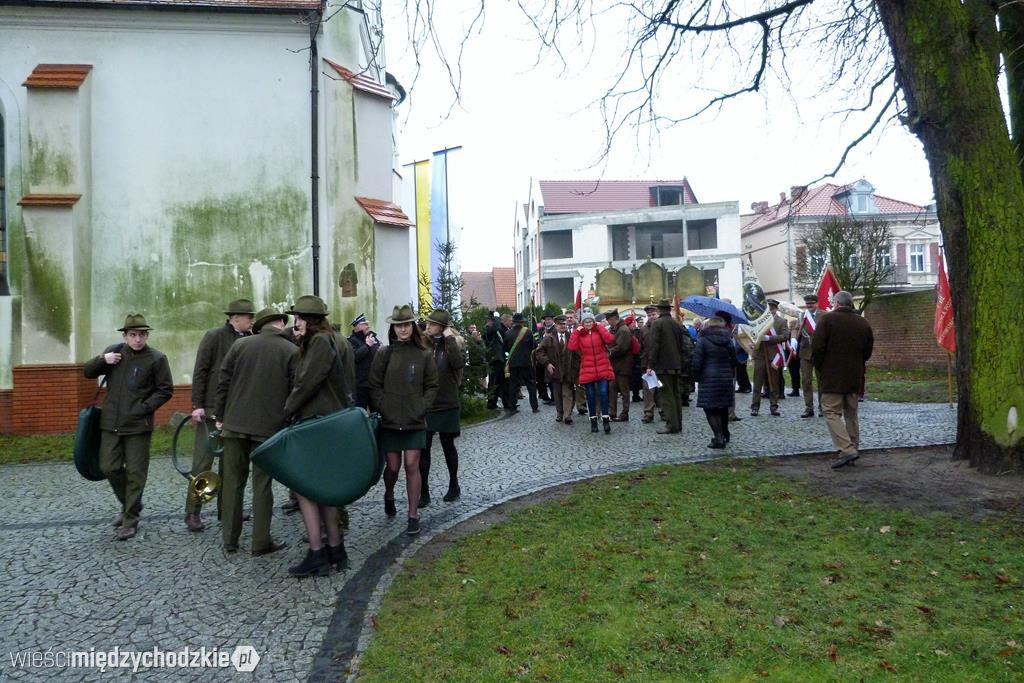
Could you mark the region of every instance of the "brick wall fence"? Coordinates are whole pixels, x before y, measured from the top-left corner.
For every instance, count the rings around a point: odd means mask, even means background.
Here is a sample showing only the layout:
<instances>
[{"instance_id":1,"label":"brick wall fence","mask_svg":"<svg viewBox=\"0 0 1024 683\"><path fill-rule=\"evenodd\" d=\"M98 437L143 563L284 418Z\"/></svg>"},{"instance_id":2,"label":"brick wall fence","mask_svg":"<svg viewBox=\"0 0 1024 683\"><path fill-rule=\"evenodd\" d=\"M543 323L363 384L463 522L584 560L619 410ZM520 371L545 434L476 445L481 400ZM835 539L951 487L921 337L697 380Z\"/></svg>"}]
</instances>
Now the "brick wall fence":
<instances>
[{"instance_id":1,"label":"brick wall fence","mask_svg":"<svg viewBox=\"0 0 1024 683\"><path fill-rule=\"evenodd\" d=\"M83 377L82 364L18 365L13 370L13 390L0 392L0 433L29 434L52 434L74 432L79 412L96 395L97 381ZM155 418L157 425L167 425L173 412L191 412L191 385L175 385L172 399L158 410ZM97 400L102 401L105 389Z\"/></svg>"},{"instance_id":2,"label":"brick wall fence","mask_svg":"<svg viewBox=\"0 0 1024 683\"><path fill-rule=\"evenodd\" d=\"M933 368L945 370L947 362L947 352L938 345L934 333L935 289L927 289L882 296L874 300L868 308L865 317L872 325L875 340L873 356L868 365L890 368L905 369Z\"/></svg>"}]
</instances>

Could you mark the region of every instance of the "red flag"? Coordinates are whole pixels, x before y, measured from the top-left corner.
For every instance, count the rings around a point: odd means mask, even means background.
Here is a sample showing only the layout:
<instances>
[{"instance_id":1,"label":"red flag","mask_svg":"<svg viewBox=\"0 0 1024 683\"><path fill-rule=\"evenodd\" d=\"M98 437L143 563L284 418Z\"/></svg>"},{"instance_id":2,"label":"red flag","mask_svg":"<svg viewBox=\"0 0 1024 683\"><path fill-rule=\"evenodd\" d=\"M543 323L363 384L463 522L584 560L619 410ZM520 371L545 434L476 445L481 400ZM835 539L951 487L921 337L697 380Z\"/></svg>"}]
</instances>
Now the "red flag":
<instances>
[{"instance_id":1,"label":"red flag","mask_svg":"<svg viewBox=\"0 0 1024 683\"><path fill-rule=\"evenodd\" d=\"M822 273L817 292L819 303L819 308L823 310L831 310L834 305L834 295L841 290L841 288L834 275L830 266L826 266Z\"/></svg>"},{"instance_id":2,"label":"red flag","mask_svg":"<svg viewBox=\"0 0 1024 683\"><path fill-rule=\"evenodd\" d=\"M942 258L939 258L939 271L937 289L937 296L934 329L938 344L952 353L956 352L954 320L950 289Z\"/></svg>"},{"instance_id":3,"label":"red flag","mask_svg":"<svg viewBox=\"0 0 1024 683\"><path fill-rule=\"evenodd\" d=\"M579 316L582 306L582 281L578 290L575 298L574 307L576 315Z\"/></svg>"}]
</instances>

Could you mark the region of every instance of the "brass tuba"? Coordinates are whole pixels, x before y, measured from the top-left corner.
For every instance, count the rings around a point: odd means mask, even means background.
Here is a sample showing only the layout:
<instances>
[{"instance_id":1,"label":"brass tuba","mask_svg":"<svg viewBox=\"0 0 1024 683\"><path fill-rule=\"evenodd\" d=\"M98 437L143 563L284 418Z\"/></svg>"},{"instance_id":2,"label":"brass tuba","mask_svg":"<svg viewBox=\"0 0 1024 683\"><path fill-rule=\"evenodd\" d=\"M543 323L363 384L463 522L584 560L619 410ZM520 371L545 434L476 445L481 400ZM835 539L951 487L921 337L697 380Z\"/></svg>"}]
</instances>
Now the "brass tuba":
<instances>
[{"instance_id":1,"label":"brass tuba","mask_svg":"<svg viewBox=\"0 0 1024 683\"><path fill-rule=\"evenodd\" d=\"M222 484L220 475L212 470L204 471L196 475L192 475L189 469L182 469L179 465L177 455L179 438L185 425L191 422L191 416L186 415L181 421L176 428L173 439L171 452L172 464L176 471L189 481L188 488L191 496L203 503L207 503L217 496ZM223 452L223 446L219 430L208 431L206 446L215 455ZM204 423L202 428L208 429Z\"/></svg>"}]
</instances>

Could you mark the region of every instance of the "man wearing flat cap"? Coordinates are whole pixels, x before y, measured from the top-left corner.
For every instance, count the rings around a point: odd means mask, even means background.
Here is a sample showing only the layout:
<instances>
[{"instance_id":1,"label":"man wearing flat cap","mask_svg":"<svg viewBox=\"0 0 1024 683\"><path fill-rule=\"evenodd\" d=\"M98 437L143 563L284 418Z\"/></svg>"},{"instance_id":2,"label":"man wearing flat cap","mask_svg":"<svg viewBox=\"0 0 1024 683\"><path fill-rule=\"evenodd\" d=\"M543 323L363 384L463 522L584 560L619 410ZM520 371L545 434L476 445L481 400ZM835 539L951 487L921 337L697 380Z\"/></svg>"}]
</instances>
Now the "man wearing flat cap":
<instances>
[{"instance_id":1,"label":"man wearing flat cap","mask_svg":"<svg viewBox=\"0 0 1024 683\"><path fill-rule=\"evenodd\" d=\"M371 331L366 315L360 314L352 321L351 326L353 331L348 340L353 350L355 367L355 378L356 382L355 401L357 406L365 409L369 409L369 373L373 358L381 346L375 332Z\"/></svg>"},{"instance_id":2,"label":"man wearing flat cap","mask_svg":"<svg viewBox=\"0 0 1024 683\"><path fill-rule=\"evenodd\" d=\"M535 354L538 361L544 368L546 377L552 389L556 411L556 421L571 425L573 421L573 411L575 400L575 394L572 376L574 354L567 347L569 337L565 314L553 317L554 324L551 330L546 333Z\"/></svg>"},{"instance_id":3,"label":"man wearing flat cap","mask_svg":"<svg viewBox=\"0 0 1024 683\"><path fill-rule=\"evenodd\" d=\"M114 519L118 540L128 540L136 535L142 504L142 497L148 474L151 438L154 425L154 414L173 394L172 376L166 356L148 345L150 327L142 314L128 314L121 329L123 342L107 347L104 352L86 362L83 371L86 378L106 377L107 395L103 404L100 422L101 434L99 457L100 470L107 478L121 506L121 511Z\"/></svg>"},{"instance_id":4,"label":"man wearing flat cap","mask_svg":"<svg viewBox=\"0 0 1024 683\"><path fill-rule=\"evenodd\" d=\"M649 361L650 339L653 325L659 316L659 310L656 305L650 304L643 309L647 315L647 320L641 330L641 352L640 361L642 370L651 367ZM646 383L643 383L642 391L643 399L643 416L641 422L646 423L652 423L654 419L654 411L657 404L657 389L649 389Z\"/></svg>"},{"instance_id":5,"label":"man wearing flat cap","mask_svg":"<svg viewBox=\"0 0 1024 683\"><path fill-rule=\"evenodd\" d=\"M252 474L252 554L258 556L281 550L285 545L270 538L270 529L273 501L270 476L250 460L251 452L267 439L286 426L284 407L293 386L299 349L282 335L288 316L275 308L266 308L256 314L253 326L254 336L238 340L229 350L220 366L213 410L224 440L222 492L222 539L225 551L229 553L237 552L241 529L243 495L251 464Z\"/></svg>"},{"instance_id":6,"label":"man wearing flat cap","mask_svg":"<svg viewBox=\"0 0 1024 683\"><path fill-rule=\"evenodd\" d=\"M819 300L817 294L809 294L804 296L806 311L801 315L798 349L800 368L801 386L804 398L805 410L801 417L806 418L814 417L814 408L812 376L815 372L812 353L812 345L815 328L822 314L818 308ZM818 390L818 411L819 417L823 415L821 400L820 378L817 378Z\"/></svg>"},{"instance_id":7,"label":"man wearing flat cap","mask_svg":"<svg viewBox=\"0 0 1024 683\"><path fill-rule=\"evenodd\" d=\"M238 299L230 302L224 312L227 317L225 324L206 332L198 347L192 377L192 420L196 426L191 475L196 476L201 472L211 470L214 454L209 447L208 433L215 429L212 415L218 384L218 372L222 362L235 341L251 334L255 310L253 302L247 299ZM190 531L199 532L205 528L201 518L201 504L189 487L185 505L185 523ZM201 422L205 428L199 427Z\"/></svg>"},{"instance_id":8,"label":"man wearing flat cap","mask_svg":"<svg viewBox=\"0 0 1024 683\"><path fill-rule=\"evenodd\" d=\"M682 432L682 387L684 379L684 373L689 371L694 345L691 338L671 315L673 304L665 298L658 303L659 316L652 326L650 337L650 347L647 357L647 372L655 372L662 385L659 396L659 403L667 424L665 428L657 431L658 434L673 434Z\"/></svg>"}]
</instances>

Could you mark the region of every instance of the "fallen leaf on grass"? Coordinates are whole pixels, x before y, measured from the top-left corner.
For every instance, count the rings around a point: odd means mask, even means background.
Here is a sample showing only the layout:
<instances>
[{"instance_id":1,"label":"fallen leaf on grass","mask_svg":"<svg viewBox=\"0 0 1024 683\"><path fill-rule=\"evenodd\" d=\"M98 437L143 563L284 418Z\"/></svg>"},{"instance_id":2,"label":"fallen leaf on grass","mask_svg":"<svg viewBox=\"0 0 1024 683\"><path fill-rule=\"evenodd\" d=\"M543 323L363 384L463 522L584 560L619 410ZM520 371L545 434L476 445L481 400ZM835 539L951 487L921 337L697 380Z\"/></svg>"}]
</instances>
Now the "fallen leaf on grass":
<instances>
[{"instance_id":1,"label":"fallen leaf on grass","mask_svg":"<svg viewBox=\"0 0 1024 683\"><path fill-rule=\"evenodd\" d=\"M881 667L886 670L892 672L896 672L897 670L895 666L891 662L884 660L879 663Z\"/></svg>"},{"instance_id":2,"label":"fallen leaf on grass","mask_svg":"<svg viewBox=\"0 0 1024 683\"><path fill-rule=\"evenodd\" d=\"M609 671L619 675L623 675L626 671L626 669L623 665L616 663L611 663L608 667Z\"/></svg>"},{"instance_id":3,"label":"fallen leaf on grass","mask_svg":"<svg viewBox=\"0 0 1024 683\"><path fill-rule=\"evenodd\" d=\"M773 618L773 622L776 627L782 628L790 621L786 617L777 615Z\"/></svg>"},{"instance_id":4,"label":"fallen leaf on grass","mask_svg":"<svg viewBox=\"0 0 1024 683\"><path fill-rule=\"evenodd\" d=\"M1016 653L1011 649L1006 649L999 652L997 656L1004 657L1009 657Z\"/></svg>"},{"instance_id":5,"label":"fallen leaf on grass","mask_svg":"<svg viewBox=\"0 0 1024 683\"><path fill-rule=\"evenodd\" d=\"M877 637L890 637L893 633L892 629L884 626L873 626L862 625L858 628L863 631Z\"/></svg>"},{"instance_id":6,"label":"fallen leaf on grass","mask_svg":"<svg viewBox=\"0 0 1024 683\"><path fill-rule=\"evenodd\" d=\"M977 580L982 578L981 575L976 572L970 572L961 576L961 579L966 580Z\"/></svg>"},{"instance_id":7,"label":"fallen leaf on grass","mask_svg":"<svg viewBox=\"0 0 1024 683\"><path fill-rule=\"evenodd\" d=\"M891 531L891 526L887 525L886 526L882 526L879 530L879 532L883 534L888 533Z\"/></svg>"},{"instance_id":8,"label":"fallen leaf on grass","mask_svg":"<svg viewBox=\"0 0 1024 683\"><path fill-rule=\"evenodd\" d=\"M647 574L642 577L641 583L648 584L653 583L657 581L657 577L652 574Z\"/></svg>"},{"instance_id":9,"label":"fallen leaf on grass","mask_svg":"<svg viewBox=\"0 0 1024 683\"><path fill-rule=\"evenodd\" d=\"M934 610L931 608L924 606L916 606L916 608L924 614L928 615L932 614Z\"/></svg>"},{"instance_id":10,"label":"fallen leaf on grass","mask_svg":"<svg viewBox=\"0 0 1024 683\"><path fill-rule=\"evenodd\" d=\"M379 629L379 621L377 615L372 615L371 618L371 625L372 625L374 629Z\"/></svg>"},{"instance_id":11,"label":"fallen leaf on grass","mask_svg":"<svg viewBox=\"0 0 1024 683\"><path fill-rule=\"evenodd\" d=\"M836 662L838 659L838 650L836 645L832 644L829 649L828 654L829 659L833 662Z\"/></svg>"},{"instance_id":12,"label":"fallen leaf on grass","mask_svg":"<svg viewBox=\"0 0 1024 683\"><path fill-rule=\"evenodd\" d=\"M1013 579L1004 573L999 573L994 576L1000 583L1007 584L1012 583Z\"/></svg>"},{"instance_id":13,"label":"fallen leaf on grass","mask_svg":"<svg viewBox=\"0 0 1024 683\"><path fill-rule=\"evenodd\" d=\"M902 564L902 561L899 559L892 559L891 562L892 566L898 566Z\"/></svg>"},{"instance_id":14,"label":"fallen leaf on grass","mask_svg":"<svg viewBox=\"0 0 1024 683\"><path fill-rule=\"evenodd\" d=\"M946 657L950 656L950 652L946 650L940 649L935 649L933 653L939 656Z\"/></svg>"},{"instance_id":15,"label":"fallen leaf on grass","mask_svg":"<svg viewBox=\"0 0 1024 683\"><path fill-rule=\"evenodd\" d=\"M700 553L699 555L699 559L703 560L707 560L708 559L706 554L704 553Z\"/></svg>"},{"instance_id":16,"label":"fallen leaf on grass","mask_svg":"<svg viewBox=\"0 0 1024 683\"><path fill-rule=\"evenodd\" d=\"M496 651L500 654L507 656L512 655L511 651L507 646L501 645L496 648Z\"/></svg>"},{"instance_id":17,"label":"fallen leaf on grass","mask_svg":"<svg viewBox=\"0 0 1024 683\"><path fill-rule=\"evenodd\" d=\"M939 572L934 570L932 570L928 572L930 576L937 577L939 576Z\"/></svg>"},{"instance_id":18,"label":"fallen leaf on grass","mask_svg":"<svg viewBox=\"0 0 1024 683\"><path fill-rule=\"evenodd\" d=\"M845 621L841 618L835 618L831 623L832 627L837 627L843 625Z\"/></svg>"},{"instance_id":19,"label":"fallen leaf on grass","mask_svg":"<svg viewBox=\"0 0 1024 683\"><path fill-rule=\"evenodd\" d=\"M836 570L840 569L844 567L843 563L839 562L829 562L827 563L823 563L823 568L831 570Z\"/></svg>"},{"instance_id":20,"label":"fallen leaf on grass","mask_svg":"<svg viewBox=\"0 0 1024 683\"><path fill-rule=\"evenodd\" d=\"M515 673L520 676L524 676L528 674L530 670L528 666L520 665L515 669Z\"/></svg>"},{"instance_id":21,"label":"fallen leaf on grass","mask_svg":"<svg viewBox=\"0 0 1024 683\"><path fill-rule=\"evenodd\" d=\"M585 602L587 601L589 596L587 591L581 591L578 597L579 602Z\"/></svg>"},{"instance_id":22,"label":"fallen leaf on grass","mask_svg":"<svg viewBox=\"0 0 1024 683\"><path fill-rule=\"evenodd\" d=\"M990 556L986 556L979 559L983 562L987 564L993 564L994 562L993 558L989 557Z\"/></svg>"},{"instance_id":23,"label":"fallen leaf on grass","mask_svg":"<svg viewBox=\"0 0 1024 683\"><path fill-rule=\"evenodd\" d=\"M1020 647L1016 641L1014 640L1009 640L1005 642L1005 645L1011 648L1015 649Z\"/></svg>"}]
</instances>

